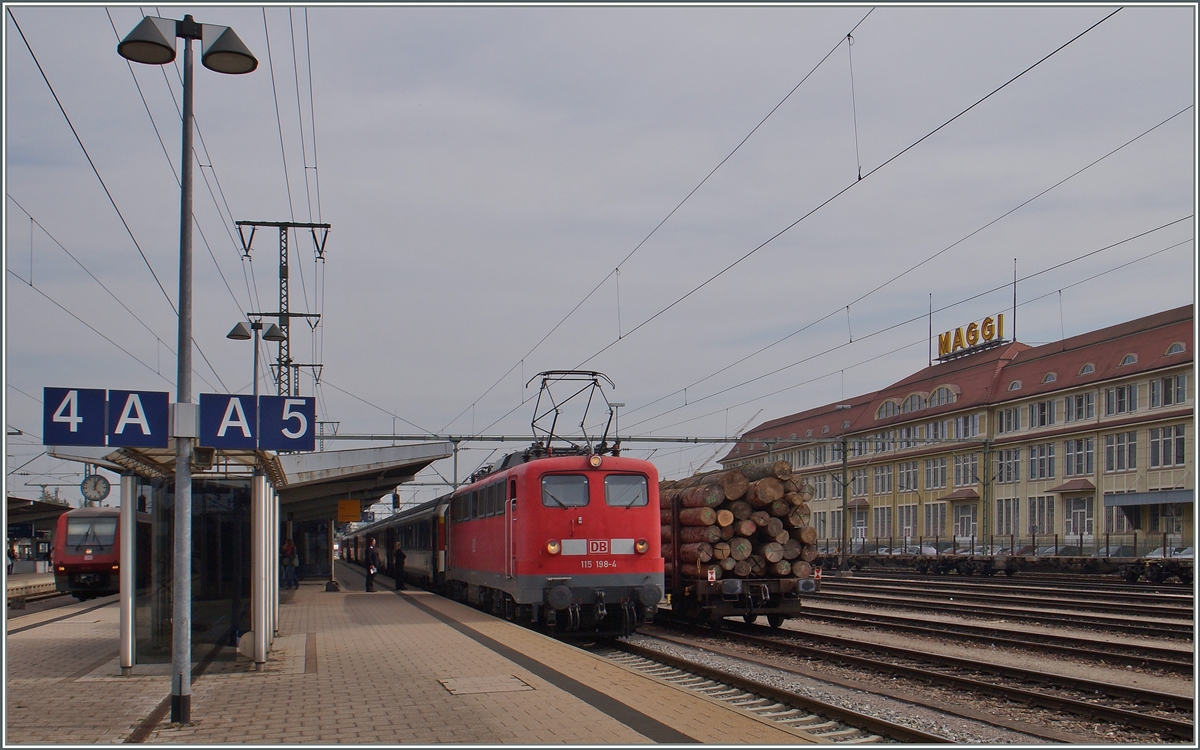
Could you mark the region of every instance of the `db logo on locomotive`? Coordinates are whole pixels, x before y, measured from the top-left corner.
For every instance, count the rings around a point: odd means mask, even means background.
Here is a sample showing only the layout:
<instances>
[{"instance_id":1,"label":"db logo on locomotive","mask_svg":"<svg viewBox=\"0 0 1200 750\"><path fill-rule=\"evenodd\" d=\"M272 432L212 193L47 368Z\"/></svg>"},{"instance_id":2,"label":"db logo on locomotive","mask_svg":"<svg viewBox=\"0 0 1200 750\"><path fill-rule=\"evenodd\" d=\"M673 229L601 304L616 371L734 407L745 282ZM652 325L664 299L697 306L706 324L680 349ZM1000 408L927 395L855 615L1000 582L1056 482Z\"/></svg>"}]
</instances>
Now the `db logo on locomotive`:
<instances>
[{"instance_id":1,"label":"db logo on locomotive","mask_svg":"<svg viewBox=\"0 0 1200 750\"><path fill-rule=\"evenodd\" d=\"M588 555L601 554L610 554L610 540L604 539L599 540L588 540Z\"/></svg>"}]
</instances>

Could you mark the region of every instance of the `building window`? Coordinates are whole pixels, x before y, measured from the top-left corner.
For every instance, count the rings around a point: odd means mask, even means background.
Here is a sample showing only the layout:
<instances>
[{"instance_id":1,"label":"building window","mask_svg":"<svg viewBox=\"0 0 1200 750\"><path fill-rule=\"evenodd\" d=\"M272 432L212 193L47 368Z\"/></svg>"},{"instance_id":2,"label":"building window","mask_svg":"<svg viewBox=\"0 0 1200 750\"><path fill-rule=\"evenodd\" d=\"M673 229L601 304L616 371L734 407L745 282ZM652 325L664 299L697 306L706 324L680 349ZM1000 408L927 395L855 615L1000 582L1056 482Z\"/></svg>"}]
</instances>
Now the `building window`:
<instances>
[{"instance_id":1,"label":"building window","mask_svg":"<svg viewBox=\"0 0 1200 750\"><path fill-rule=\"evenodd\" d=\"M1001 483L1012 483L1020 481L1021 448L1011 448L997 451L997 467L996 482Z\"/></svg>"},{"instance_id":2,"label":"building window","mask_svg":"<svg viewBox=\"0 0 1200 750\"><path fill-rule=\"evenodd\" d=\"M1184 465L1185 425L1177 425L1160 428L1154 428L1149 431L1150 441L1150 468L1156 468L1174 466L1180 466Z\"/></svg>"},{"instance_id":3,"label":"building window","mask_svg":"<svg viewBox=\"0 0 1200 750\"><path fill-rule=\"evenodd\" d=\"M895 415L899 413L899 407L896 402L889 400L880 405L876 413L876 418L879 419L887 418Z\"/></svg>"},{"instance_id":4,"label":"building window","mask_svg":"<svg viewBox=\"0 0 1200 750\"><path fill-rule=\"evenodd\" d=\"M944 456L940 458L930 459L925 460L925 487L927 490L945 488L947 480L947 460Z\"/></svg>"},{"instance_id":5,"label":"building window","mask_svg":"<svg viewBox=\"0 0 1200 750\"><path fill-rule=\"evenodd\" d=\"M906 540L917 535L917 505L902 505L897 507L897 520L900 535Z\"/></svg>"},{"instance_id":6,"label":"building window","mask_svg":"<svg viewBox=\"0 0 1200 750\"><path fill-rule=\"evenodd\" d=\"M1150 532L1173 534L1182 534L1184 517L1184 504L1149 505L1150 515Z\"/></svg>"},{"instance_id":7,"label":"building window","mask_svg":"<svg viewBox=\"0 0 1200 750\"><path fill-rule=\"evenodd\" d=\"M955 420L957 437L960 439L968 438L977 436L980 431L980 422L978 414L957 417Z\"/></svg>"},{"instance_id":8,"label":"building window","mask_svg":"<svg viewBox=\"0 0 1200 750\"><path fill-rule=\"evenodd\" d=\"M1055 400L1049 400L1030 404L1029 407L1029 425L1032 430L1032 428L1055 425Z\"/></svg>"},{"instance_id":9,"label":"building window","mask_svg":"<svg viewBox=\"0 0 1200 750\"><path fill-rule=\"evenodd\" d=\"M843 520L843 515L841 510L830 511L830 524L829 529L835 536L839 540L843 538L844 531Z\"/></svg>"},{"instance_id":10,"label":"building window","mask_svg":"<svg viewBox=\"0 0 1200 750\"><path fill-rule=\"evenodd\" d=\"M905 413L917 411L925 408L925 402L923 398L920 394L913 394L906 398L901 407L901 411Z\"/></svg>"},{"instance_id":11,"label":"building window","mask_svg":"<svg viewBox=\"0 0 1200 750\"><path fill-rule=\"evenodd\" d=\"M1021 389L1022 385L1021 380L1015 380L1009 383L1007 391L1016 391Z\"/></svg>"},{"instance_id":12,"label":"building window","mask_svg":"<svg viewBox=\"0 0 1200 750\"><path fill-rule=\"evenodd\" d=\"M938 420L926 424L925 427L926 440L931 442L936 441L946 441L949 437L949 420Z\"/></svg>"},{"instance_id":13,"label":"building window","mask_svg":"<svg viewBox=\"0 0 1200 750\"><path fill-rule=\"evenodd\" d=\"M878 466L874 468L874 494L879 495L892 493L892 469L890 465L888 466Z\"/></svg>"},{"instance_id":14,"label":"building window","mask_svg":"<svg viewBox=\"0 0 1200 750\"><path fill-rule=\"evenodd\" d=\"M972 453L965 455L954 455L954 483L956 487L972 485L978 482L978 453Z\"/></svg>"},{"instance_id":15,"label":"building window","mask_svg":"<svg viewBox=\"0 0 1200 750\"><path fill-rule=\"evenodd\" d=\"M814 488L814 499L819 500L823 500L828 498L828 477L823 473L811 478L811 482Z\"/></svg>"},{"instance_id":16,"label":"building window","mask_svg":"<svg viewBox=\"0 0 1200 750\"><path fill-rule=\"evenodd\" d=\"M1138 360L1137 355L1133 353L1129 353L1123 357L1120 366L1125 366L1135 364Z\"/></svg>"},{"instance_id":17,"label":"building window","mask_svg":"<svg viewBox=\"0 0 1200 750\"><path fill-rule=\"evenodd\" d=\"M996 533L1006 535L1020 534L1019 515L1019 509L1020 503L1018 498L1004 499L996 499Z\"/></svg>"},{"instance_id":18,"label":"building window","mask_svg":"<svg viewBox=\"0 0 1200 750\"><path fill-rule=\"evenodd\" d=\"M1054 511L1054 496L1038 496L1029 498L1029 525L1028 530L1030 534L1049 534L1054 533L1055 524Z\"/></svg>"},{"instance_id":19,"label":"building window","mask_svg":"<svg viewBox=\"0 0 1200 750\"><path fill-rule=\"evenodd\" d=\"M1094 501L1092 497L1081 497L1077 498L1064 498L1064 537L1075 536L1090 536L1094 533L1093 528L1094 521L1093 514Z\"/></svg>"},{"instance_id":20,"label":"building window","mask_svg":"<svg viewBox=\"0 0 1200 750\"><path fill-rule=\"evenodd\" d=\"M876 537L892 537L892 508L888 506L874 508L874 525Z\"/></svg>"},{"instance_id":21,"label":"building window","mask_svg":"<svg viewBox=\"0 0 1200 750\"><path fill-rule=\"evenodd\" d=\"M897 465L898 472L897 485L897 489L901 491L914 491L918 489L918 461L910 461L908 462L902 462Z\"/></svg>"},{"instance_id":22,"label":"building window","mask_svg":"<svg viewBox=\"0 0 1200 750\"><path fill-rule=\"evenodd\" d=\"M813 448L814 463L819 464L823 464L827 462L828 445L823 444Z\"/></svg>"},{"instance_id":23,"label":"building window","mask_svg":"<svg viewBox=\"0 0 1200 750\"><path fill-rule=\"evenodd\" d=\"M1078 374L1083 375L1094 373L1095 369L1094 364L1090 363L1085 363L1081 368Z\"/></svg>"},{"instance_id":24,"label":"building window","mask_svg":"<svg viewBox=\"0 0 1200 750\"><path fill-rule=\"evenodd\" d=\"M915 447L918 445L919 429L918 425L911 425L899 429L899 447L901 450Z\"/></svg>"},{"instance_id":25,"label":"building window","mask_svg":"<svg viewBox=\"0 0 1200 750\"><path fill-rule=\"evenodd\" d=\"M1029 480L1049 479L1055 477L1055 448L1053 443L1034 445L1029 447Z\"/></svg>"},{"instance_id":26,"label":"building window","mask_svg":"<svg viewBox=\"0 0 1200 750\"><path fill-rule=\"evenodd\" d=\"M813 434L813 430L810 428L806 430L805 435L807 437L811 437Z\"/></svg>"},{"instance_id":27,"label":"building window","mask_svg":"<svg viewBox=\"0 0 1200 750\"><path fill-rule=\"evenodd\" d=\"M1137 438L1137 432L1127 432L1105 436L1105 472L1118 472L1136 470Z\"/></svg>"},{"instance_id":28,"label":"building window","mask_svg":"<svg viewBox=\"0 0 1200 750\"><path fill-rule=\"evenodd\" d=\"M842 444L839 442L830 444L831 451L830 452L832 462L842 462Z\"/></svg>"},{"instance_id":29,"label":"building window","mask_svg":"<svg viewBox=\"0 0 1200 750\"><path fill-rule=\"evenodd\" d=\"M1183 403L1186 399L1188 378L1187 373L1151 380L1149 384L1149 407L1155 408Z\"/></svg>"},{"instance_id":30,"label":"building window","mask_svg":"<svg viewBox=\"0 0 1200 750\"><path fill-rule=\"evenodd\" d=\"M1185 351L1185 345L1181 342L1176 342L1171 345L1168 349L1165 356L1169 356L1182 353Z\"/></svg>"},{"instance_id":31,"label":"building window","mask_svg":"<svg viewBox=\"0 0 1200 750\"><path fill-rule=\"evenodd\" d=\"M1122 534L1127 533L1132 533L1135 529L1125 512L1119 507L1109 506L1105 508L1105 532Z\"/></svg>"},{"instance_id":32,"label":"building window","mask_svg":"<svg viewBox=\"0 0 1200 750\"><path fill-rule=\"evenodd\" d=\"M973 503L955 506L954 511L954 532L956 537L971 537L977 535L977 505Z\"/></svg>"},{"instance_id":33,"label":"building window","mask_svg":"<svg viewBox=\"0 0 1200 750\"><path fill-rule=\"evenodd\" d=\"M1137 384L1133 383L1119 387L1106 389L1105 394L1106 415L1109 416L1136 411L1137 405Z\"/></svg>"},{"instance_id":34,"label":"building window","mask_svg":"<svg viewBox=\"0 0 1200 750\"><path fill-rule=\"evenodd\" d=\"M1053 372L1048 372L1043 378L1041 382L1044 384L1055 382L1057 379L1057 375Z\"/></svg>"},{"instance_id":35,"label":"building window","mask_svg":"<svg viewBox=\"0 0 1200 750\"><path fill-rule=\"evenodd\" d=\"M939 537L944 536L946 527L946 511L947 503L929 503L925 505L925 524L924 531L925 535Z\"/></svg>"},{"instance_id":36,"label":"building window","mask_svg":"<svg viewBox=\"0 0 1200 750\"><path fill-rule=\"evenodd\" d=\"M1065 414L1065 422L1071 422L1094 418L1095 414L1095 395L1092 391L1085 393L1077 394L1067 396L1065 400L1066 407Z\"/></svg>"},{"instance_id":37,"label":"building window","mask_svg":"<svg viewBox=\"0 0 1200 750\"><path fill-rule=\"evenodd\" d=\"M828 533L827 514L824 510L812 513L812 524L817 531L818 539L828 539Z\"/></svg>"},{"instance_id":38,"label":"building window","mask_svg":"<svg viewBox=\"0 0 1200 750\"><path fill-rule=\"evenodd\" d=\"M868 483L867 471L863 469L852 471L851 482L851 495L857 497L861 497L867 495Z\"/></svg>"},{"instance_id":39,"label":"building window","mask_svg":"<svg viewBox=\"0 0 1200 750\"><path fill-rule=\"evenodd\" d=\"M875 452L878 453L890 452L893 448L894 431L879 432L875 436Z\"/></svg>"},{"instance_id":40,"label":"building window","mask_svg":"<svg viewBox=\"0 0 1200 750\"><path fill-rule=\"evenodd\" d=\"M931 407L953 403L956 399L955 393L948 387L942 386L934 390L929 399L928 405Z\"/></svg>"},{"instance_id":41,"label":"building window","mask_svg":"<svg viewBox=\"0 0 1200 750\"><path fill-rule=\"evenodd\" d=\"M1021 410L1018 406L998 410L997 417L997 432L1000 434L1017 431L1021 429Z\"/></svg>"},{"instance_id":42,"label":"building window","mask_svg":"<svg viewBox=\"0 0 1200 750\"><path fill-rule=\"evenodd\" d=\"M1064 476L1088 476L1094 474L1094 438L1089 438L1074 439L1065 441L1064 446L1065 469Z\"/></svg>"}]
</instances>

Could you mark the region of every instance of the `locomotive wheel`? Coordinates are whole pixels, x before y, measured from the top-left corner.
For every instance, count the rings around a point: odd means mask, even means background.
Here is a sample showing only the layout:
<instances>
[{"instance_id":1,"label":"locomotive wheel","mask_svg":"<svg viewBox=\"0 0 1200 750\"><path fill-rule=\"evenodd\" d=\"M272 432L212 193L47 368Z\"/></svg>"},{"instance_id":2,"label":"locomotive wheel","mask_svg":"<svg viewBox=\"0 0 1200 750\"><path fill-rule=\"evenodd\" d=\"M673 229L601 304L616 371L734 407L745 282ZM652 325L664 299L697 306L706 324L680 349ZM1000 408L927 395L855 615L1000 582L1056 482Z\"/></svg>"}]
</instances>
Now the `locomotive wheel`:
<instances>
[{"instance_id":1,"label":"locomotive wheel","mask_svg":"<svg viewBox=\"0 0 1200 750\"><path fill-rule=\"evenodd\" d=\"M751 624L755 623L757 619L757 615L748 613L742 615L743 619L746 624Z\"/></svg>"},{"instance_id":2,"label":"locomotive wheel","mask_svg":"<svg viewBox=\"0 0 1200 750\"><path fill-rule=\"evenodd\" d=\"M770 627L774 629L780 628L787 618L784 615L776 613L767 614L767 620Z\"/></svg>"}]
</instances>

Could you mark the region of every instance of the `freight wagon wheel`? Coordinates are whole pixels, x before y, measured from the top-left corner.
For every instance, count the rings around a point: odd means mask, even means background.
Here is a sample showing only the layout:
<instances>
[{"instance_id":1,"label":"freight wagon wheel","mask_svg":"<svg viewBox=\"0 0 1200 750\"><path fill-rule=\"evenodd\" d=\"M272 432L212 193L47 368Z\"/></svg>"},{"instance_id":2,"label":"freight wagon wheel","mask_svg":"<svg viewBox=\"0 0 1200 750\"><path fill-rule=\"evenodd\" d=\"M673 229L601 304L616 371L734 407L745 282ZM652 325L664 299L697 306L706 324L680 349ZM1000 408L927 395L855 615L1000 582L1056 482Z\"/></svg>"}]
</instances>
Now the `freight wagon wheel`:
<instances>
[{"instance_id":1,"label":"freight wagon wheel","mask_svg":"<svg viewBox=\"0 0 1200 750\"><path fill-rule=\"evenodd\" d=\"M751 624L755 623L757 619L757 615L748 613L742 615L743 619L746 624Z\"/></svg>"},{"instance_id":2,"label":"freight wagon wheel","mask_svg":"<svg viewBox=\"0 0 1200 750\"><path fill-rule=\"evenodd\" d=\"M724 629L725 622L724 618L717 618L709 621L708 624L711 631L718 632Z\"/></svg>"},{"instance_id":3,"label":"freight wagon wheel","mask_svg":"<svg viewBox=\"0 0 1200 750\"><path fill-rule=\"evenodd\" d=\"M767 620L770 627L774 629L780 628L787 618L781 614L773 613L767 615Z\"/></svg>"}]
</instances>

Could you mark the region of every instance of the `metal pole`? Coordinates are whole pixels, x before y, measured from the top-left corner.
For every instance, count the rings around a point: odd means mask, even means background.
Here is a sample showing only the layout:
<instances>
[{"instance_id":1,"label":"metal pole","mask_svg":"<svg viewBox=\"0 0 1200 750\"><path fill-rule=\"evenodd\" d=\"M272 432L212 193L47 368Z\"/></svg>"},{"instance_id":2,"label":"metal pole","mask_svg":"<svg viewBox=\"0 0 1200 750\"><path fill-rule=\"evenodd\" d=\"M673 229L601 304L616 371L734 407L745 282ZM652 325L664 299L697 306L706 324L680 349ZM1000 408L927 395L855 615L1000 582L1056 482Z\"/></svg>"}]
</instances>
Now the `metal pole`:
<instances>
[{"instance_id":1,"label":"metal pole","mask_svg":"<svg viewBox=\"0 0 1200 750\"><path fill-rule=\"evenodd\" d=\"M848 509L850 490L848 479L848 463L847 440L843 433L841 444L842 453L842 549L841 572L849 572L848 556L849 538L849 526Z\"/></svg>"},{"instance_id":2,"label":"metal pole","mask_svg":"<svg viewBox=\"0 0 1200 750\"><path fill-rule=\"evenodd\" d=\"M136 487L134 474L126 472L121 477L120 534L121 539L119 564L120 618L120 663L122 675L130 675L135 662L135 633L134 626L136 578L134 574L136 535Z\"/></svg>"},{"instance_id":3,"label":"metal pole","mask_svg":"<svg viewBox=\"0 0 1200 750\"><path fill-rule=\"evenodd\" d=\"M191 459L192 449L191 438L176 437L174 561L173 582L173 620L171 722L185 724L190 722L191 676L191 580L192 492ZM185 38L184 56L181 177L180 249L177 404L191 404L192 284L192 179L193 71L192 38Z\"/></svg>"},{"instance_id":4,"label":"metal pole","mask_svg":"<svg viewBox=\"0 0 1200 750\"><path fill-rule=\"evenodd\" d=\"M268 542L266 526L267 489L265 476L260 474L253 477L252 486L251 509L252 527L251 531L252 585L253 655L256 671L262 671L265 665L268 639L267 624L268 591L267 584L266 546Z\"/></svg>"}]
</instances>

